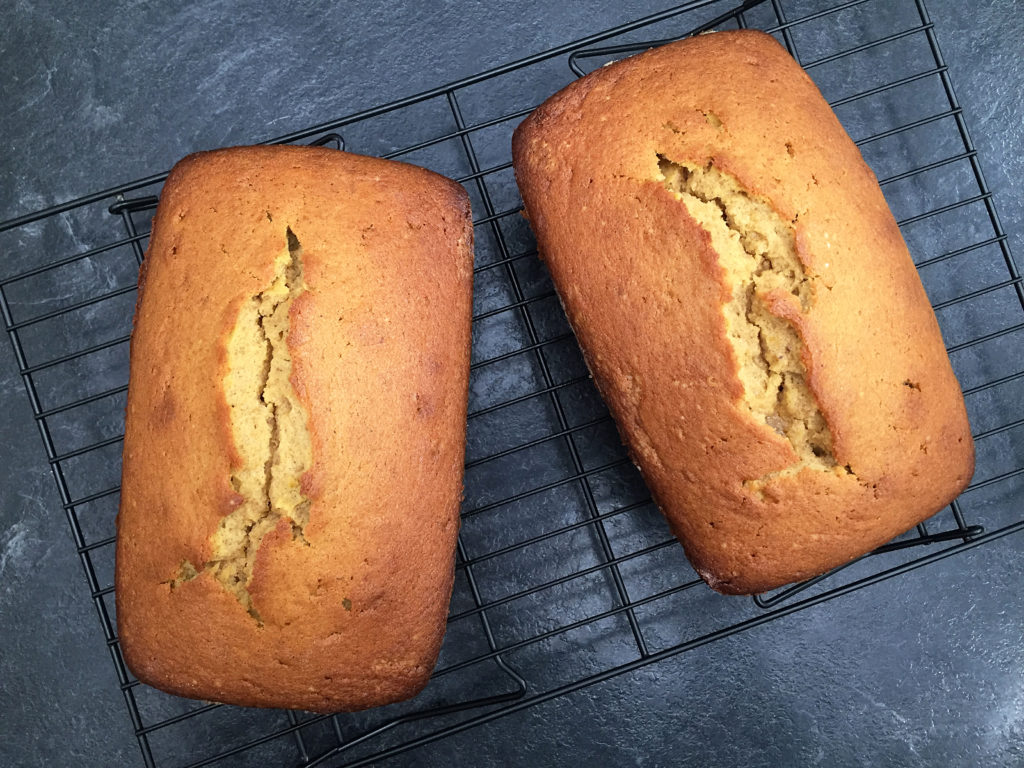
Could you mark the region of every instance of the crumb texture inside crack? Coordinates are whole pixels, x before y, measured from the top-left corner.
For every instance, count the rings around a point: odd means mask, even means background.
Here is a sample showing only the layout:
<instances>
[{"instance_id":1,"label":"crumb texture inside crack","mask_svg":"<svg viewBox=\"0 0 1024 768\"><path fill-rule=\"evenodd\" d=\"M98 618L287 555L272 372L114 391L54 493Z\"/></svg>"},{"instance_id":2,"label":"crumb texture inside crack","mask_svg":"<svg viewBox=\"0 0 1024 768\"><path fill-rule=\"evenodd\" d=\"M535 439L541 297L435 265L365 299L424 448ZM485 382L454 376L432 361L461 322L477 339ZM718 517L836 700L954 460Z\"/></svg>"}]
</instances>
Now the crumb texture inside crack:
<instances>
[{"instance_id":1,"label":"crumb texture inside crack","mask_svg":"<svg viewBox=\"0 0 1024 768\"><path fill-rule=\"evenodd\" d=\"M264 536L276 528L282 518L290 521L293 537L304 541L303 531L308 519L310 502L301 492L300 478L312 465L312 447L305 411L291 384L292 360L288 342L290 307L304 289L301 245L290 228L285 232L286 246L274 259L274 276L269 285L243 303L227 346L228 370L223 382L234 440L241 461L229 479L241 502L237 508L223 518L211 539L212 559L204 565L256 619L260 619L248 590L257 551ZM199 575L195 567L186 560L171 587Z\"/></svg>"},{"instance_id":2,"label":"crumb texture inside crack","mask_svg":"<svg viewBox=\"0 0 1024 768\"><path fill-rule=\"evenodd\" d=\"M688 212L709 234L732 295L723 309L727 334L738 362L745 403L753 416L787 439L799 458L799 463L784 473L808 466L823 469L835 468L831 433L809 386L802 356L803 343L793 324L769 310L769 297L784 295L805 312L814 302L814 287L797 255L793 225L775 212L767 201L746 191L734 177L709 164L702 166L674 162L658 155L662 183L684 204Z\"/></svg>"}]
</instances>

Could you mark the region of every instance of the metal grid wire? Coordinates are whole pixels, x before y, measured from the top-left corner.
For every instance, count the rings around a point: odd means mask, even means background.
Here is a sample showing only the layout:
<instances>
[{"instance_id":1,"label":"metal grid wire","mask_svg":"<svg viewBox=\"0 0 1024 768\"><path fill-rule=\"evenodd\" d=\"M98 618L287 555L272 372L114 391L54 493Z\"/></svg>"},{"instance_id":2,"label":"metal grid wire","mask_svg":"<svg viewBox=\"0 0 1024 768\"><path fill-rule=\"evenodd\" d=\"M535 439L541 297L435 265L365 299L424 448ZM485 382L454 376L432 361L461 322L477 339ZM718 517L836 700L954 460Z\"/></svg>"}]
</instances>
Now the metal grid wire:
<instances>
[{"instance_id":1,"label":"metal grid wire","mask_svg":"<svg viewBox=\"0 0 1024 768\"><path fill-rule=\"evenodd\" d=\"M0 224L0 308L147 766L366 764L677 654L925 565L1024 528L1019 502L1024 481L1024 372L1019 352L1024 335L1024 292L922 0L818 2L698 0L451 85L281 138L280 142L323 144L417 163L460 180L472 197L477 238L471 387L464 505L453 600L441 660L427 690L414 701L351 715L327 716L238 708L178 699L142 685L126 669L116 637L112 579L128 338L138 269L164 173ZM754 26L773 32L815 79L874 168L904 233L936 310L967 400L978 450L976 478L959 501L907 535L827 576L749 600L716 596L692 572L620 445L607 412L593 388L520 211L508 154L513 127L547 95L605 61L711 26L719 28Z\"/></svg>"}]
</instances>

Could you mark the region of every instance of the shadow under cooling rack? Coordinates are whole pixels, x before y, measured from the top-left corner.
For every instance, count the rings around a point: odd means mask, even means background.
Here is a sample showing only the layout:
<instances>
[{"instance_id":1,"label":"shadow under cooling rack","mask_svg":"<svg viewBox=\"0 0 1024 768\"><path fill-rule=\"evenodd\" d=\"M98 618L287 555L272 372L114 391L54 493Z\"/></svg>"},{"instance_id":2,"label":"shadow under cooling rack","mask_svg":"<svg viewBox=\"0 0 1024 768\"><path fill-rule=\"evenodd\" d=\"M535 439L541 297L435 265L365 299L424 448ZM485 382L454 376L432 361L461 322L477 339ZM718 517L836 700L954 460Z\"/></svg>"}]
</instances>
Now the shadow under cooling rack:
<instances>
[{"instance_id":1,"label":"shadow under cooling rack","mask_svg":"<svg viewBox=\"0 0 1024 768\"><path fill-rule=\"evenodd\" d=\"M360 764L411 748L686 651L991 541L1024 528L1020 504L1024 482L1024 360L1024 293L925 7L919 0L856 0L824 6L820 0L766 0L742 3L699 0L441 88L281 138L280 142L317 143L419 164L459 180L471 194L476 228L473 350L466 458L466 492L448 631L436 673L426 691L414 701L351 715L327 716L237 708L178 699L137 683L125 667L118 644L113 599L113 558L129 337L136 281L162 181L160 174L0 224L0 307L147 766ZM590 379L524 220L509 157L510 134L521 119L556 89L609 60L709 27L762 27L776 36L812 75L875 171L919 267L965 393L978 451L976 479L956 503L898 540L824 577L750 600L717 596L696 578L628 459Z\"/></svg>"}]
</instances>

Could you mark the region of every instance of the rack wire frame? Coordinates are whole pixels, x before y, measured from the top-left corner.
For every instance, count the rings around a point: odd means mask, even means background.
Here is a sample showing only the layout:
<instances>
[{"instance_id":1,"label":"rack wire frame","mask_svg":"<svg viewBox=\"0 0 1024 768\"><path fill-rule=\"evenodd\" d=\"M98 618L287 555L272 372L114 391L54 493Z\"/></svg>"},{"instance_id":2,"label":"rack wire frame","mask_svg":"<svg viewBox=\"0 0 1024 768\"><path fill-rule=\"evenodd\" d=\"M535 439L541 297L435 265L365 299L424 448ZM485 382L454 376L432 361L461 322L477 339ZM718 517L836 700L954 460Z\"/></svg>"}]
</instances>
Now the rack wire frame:
<instances>
[{"instance_id":1,"label":"rack wire frame","mask_svg":"<svg viewBox=\"0 0 1024 768\"><path fill-rule=\"evenodd\" d=\"M410 114L423 105L444 105L450 129L369 153L418 162L419 153L454 144L461 152L459 180L473 196L476 232L491 244L489 258L475 267L478 280L501 277L500 300L474 307L475 345L503 336L487 323L513 316L519 344L473 361L472 372L527 359L533 377L529 389L470 407L469 423L500 419L512 409L542 403L541 433L510 445L467 456L467 491L476 471L535 450L560 449L565 472L493 498L467 496L455 565L465 593L453 602L448 626L473 627L478 651L450 662L443 656L431 684L470 672L470 685L459 683L431 701L385 708L377 719L278 712L247 739L183 758L154 744L163 733L237 708L183 701L180 712L153 718L139 702L147 690L126 669L116 635L109 562L115 540L111 518L101 532L87 515L96 504L116 508L117 484L77 493L74 463L84 457L120 451L121 434L110 434L69 449L61 444L61 419L102 406L116 408L126 390L126 366L117 369L123 380L95 391L79 393L63 370L120 351L128 344L125 332L47 357L47 323L73 322L82 311L129 313L135 282L109 287L31 315L20 299L36 280L113 255L136 270L143 260L150 218L164 174L158 174L4 222L0 231L26 237L47 223L71 227L65 216L104 208L108 241L69 253L55 253L0 277L0 311L84 570L145 765L221 765L264 758L263 747L286 744L294 765L361 765L409 750L980 546L1024 528L1016 482L1024 475L1024 453L1018 438L1024 419L996 401L977 410L986 426L974 434L976 443L1013 436L992 471L985 470L946 513L856 562L811 581L741 602L748 607L682 640L662 641L647 610L683 595L700 593L707 599L740 601L714 597L687 567L667 529L652 521L650 499L643 496L609 507L599 496L606 473L632 473L631 464L609 428L610 416L595 402L587 373L572 363L575 344L566 325L553 324L542 308L557 303L546 277L533 278L523 265L536 263L536 248L511 231L522 205L508 202L508 147L488 138L495 129L504 137L537 103L512 103L497 116L468 115L474 89L558 63L579 77L588 65L707 29L754 24L774 34L808 71L889 46L923 42L928 53L924 68L831 100L836 109L910 86L939 85L944 101L942 110L868 133L857 141L861 148L950 120L958 142L944 156L879 178L883 187L922 182L931 173L965 167L973 185L970 195L900 218L905 233L916 224L970 211L971 241L917 261L920 270L988 252L1000 262L995 277L935 302L936 312L972 305L1002 321L948 345L950 355L967 351L982 359L986 374L963 388L969 402L1024 383L1019 357L1010 356L1011 369L990 366L1002 343L1024 337L1024 290L923 0L905 0L916 16L914 24L807 60L798 41L802 27L847 12L878 11L878 0L851 0L794 14L785 10L798 0L694 1L443 87L284 136L271 143L313 143L345 148L346 137L374 119ZM632 647L609 664L546 687L516 661L518 653L611 621ZM543 505L547 494L569 489L580 499L577 518L486 549L468 527L516 504ZM551 623L513 641L503 635L507 614L540 597L588 581L607 596L605 607ZM491 585L504 557L540 558L548 545L585 533L593 556L555 576L499 594ZM971 518L969 497L985 489L1009 498L1009 511L987 529ZM636 563L670 554L672 580L646 592L630 572ZM624 549L618 523L636 514L641 543ZM592 444L612 447L594 459ZM653 39L650 34L676 24L669 34Z\"/></svg>"}]
</instances>

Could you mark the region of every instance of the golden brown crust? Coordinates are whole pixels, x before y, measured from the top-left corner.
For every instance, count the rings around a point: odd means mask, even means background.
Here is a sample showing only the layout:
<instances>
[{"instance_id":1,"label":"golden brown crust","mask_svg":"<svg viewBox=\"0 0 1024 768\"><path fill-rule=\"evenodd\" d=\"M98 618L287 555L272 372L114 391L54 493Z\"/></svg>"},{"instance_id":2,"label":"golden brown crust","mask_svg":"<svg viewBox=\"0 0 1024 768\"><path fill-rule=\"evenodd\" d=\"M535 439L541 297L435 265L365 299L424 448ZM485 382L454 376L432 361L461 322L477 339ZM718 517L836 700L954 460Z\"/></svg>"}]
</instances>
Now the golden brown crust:
<instances>
[{"instance_id":1,"label":"golden brown crust","mask_svg":"<svg viewBox=\"0 0 1024 768\"><path fill-rule=\"evenodd\" d=\"M966 486L973 472L973 448L964 403L924 290L876 179L810 79L770 36L748 31L716 33L674 43L601 69L556 94L524 121L513 137L514 167L532 227L599 388L657 501L699 573L718 591L749 594L813 576L876 547L942 508ZM805 470L766 481L759 492L743 484L795 464L792 446L742 406L743 389L720 309L730 296L710 237L659 179L658 156L700 167L714 164L792 224L798 256L815 287L815 300L805 314L773 295L770 310L791 322L800 335L809 386L831 431L835 461L853 474Z\"/></svg>"},{"instance_id":2,"label":"golden brown crust","mask_svg":"<svg viewBox=\"0 0 1024 768\"><path fill-rule=\"evenodd\" d=\"M132 340L116 577L118 631L127 663L140 680L176 694L238 704L332 711L361 709L409 697L425 686L440 648L451 590L463 462L472 275L472 231L467 194L455 183L420 168L321 148L247 147L191 155L176 166L165 185L147 257L145 294L140 298ZM261 541L249 590L262 624L209 572L170 588L182 562L205 564L211 556L210 538L222 518L240 504L229 478L238 460L222 384L227 364L226 345L242 303L269 284L287 226L301 239L305 289L291 307L292 387L309 414L314 460L300 485L312 504L302 543L284 521Z\"/></svg>"}]
</instances>

